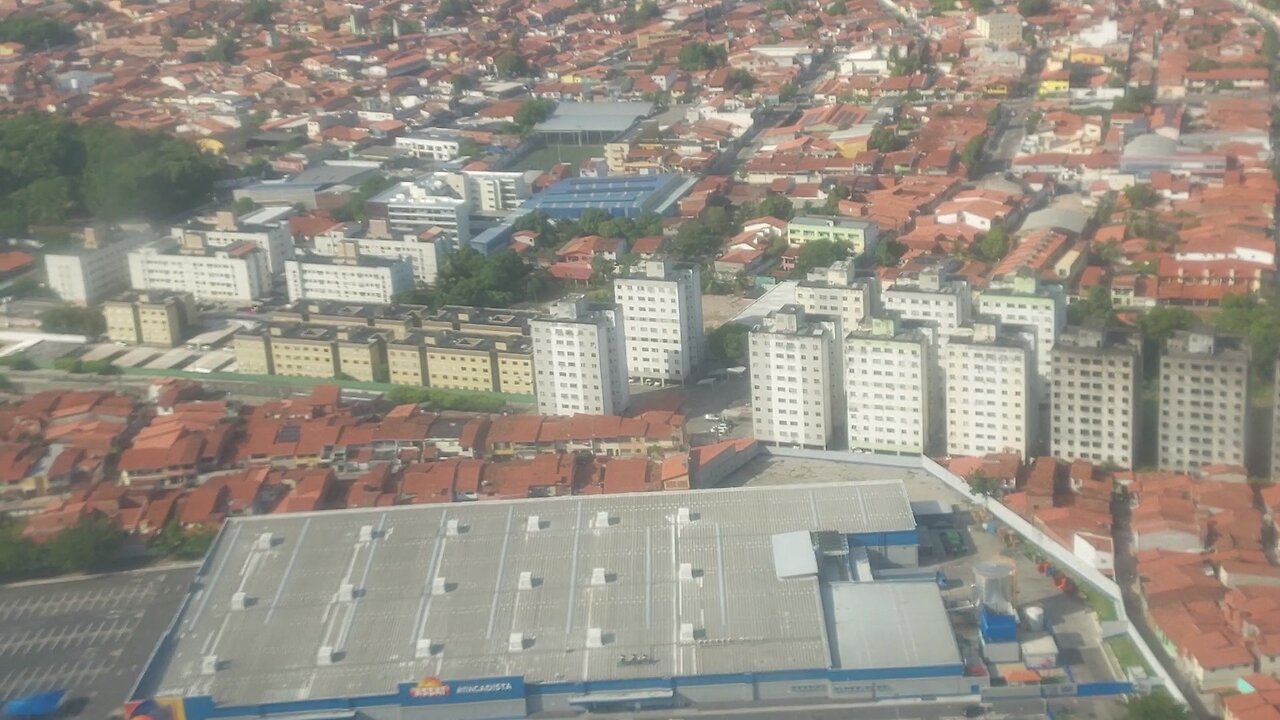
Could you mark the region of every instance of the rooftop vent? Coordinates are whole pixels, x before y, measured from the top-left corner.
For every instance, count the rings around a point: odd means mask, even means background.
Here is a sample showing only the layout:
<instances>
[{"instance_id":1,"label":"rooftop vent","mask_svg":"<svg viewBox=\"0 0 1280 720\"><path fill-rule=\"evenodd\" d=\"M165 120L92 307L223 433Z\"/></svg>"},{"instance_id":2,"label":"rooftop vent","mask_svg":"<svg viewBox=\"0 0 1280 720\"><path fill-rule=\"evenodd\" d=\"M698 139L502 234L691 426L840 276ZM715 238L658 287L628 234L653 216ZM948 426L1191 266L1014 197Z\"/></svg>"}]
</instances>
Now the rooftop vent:
<instances>
[{"instance_id":1,"label":"rooftop vent","mask_svg":"<svg viewBox=\"0 0 1280 720\"><path fill-rule=\"evenodd\" d=\"M359 542L372 542L374 535L374 529L372 525L362 525L359 530L359 534L358 538Z\"/></svg>"},{"instance_id":2,"label":"rooftop vent","mask_svg":"<svg viewBox=\"0 0 1280 720\"><path fill-rule=\"evenodd\" d=\"M682 644L693 644L695 641L695 633L693 623L681 623L679 629L679 642Z\"/></svg>"},{"instance_id":3,"label":"rooftop vent","mask_svg":"<svg viewBox=\"0 0 1280 720\"><path fill-rule=\"evenodd\" d=\"M256 549L262 551L270 550L273 546L275 538L272 532L264 532L258 536L256 544Z\"/></svg>"},{"instance_id":4,"label":"rooftop vent","mask_svg":"<svg viewBox=\"0 0 1280 720\"><path fill-rule=\"evenodd\" d=\"M529 590L533 588L533 582L532 573L529 571L522 571L519 576L518 583L518 590Z\"/></svg>"},{"instance_id":5,"label":"rooftop vent","mask_svg":"<svg viewBox=\"0 0 1280 720\"><path fill-rule=\"evenodd\" d=\"M216 674L219 668L219 658L215 655L202 656L201 669L201 675L212 675Z\"/></svg>"},{"instance_id":6,"label":"rooftop vent","mask_svg":"<svg viewBox=\"0 0 1280 720\"><path fill-rule=\"evenodd\" d=\"M678 578L681 580L694 580L694 575L693 568L691 563L680 563L678 573Z\"/></svg>"},{"instance_id":7,"label":"rooftop vent","mask_svg":"<svg viewBox=\"0 0 1280 720\"><path fill-rule=\"evenodd\" d=\"M541 521L539 515L530 515L527 519L526 528L527 532L536 532L542 529Z\"/></svg>"},{"instance_id":8,"label":"rooftop vent","mask_svg":"<svg viewBox=\"0 0 1280 720\"><path fill-rule=\"evenodd\" d=\"M677 522L680 524L687 524L692 523L693 515L689 507L679 507L677 513Z\"/></svg>"},{"instance_id":9,"label":"rooftop vent","mask_svg":"<svg viewBox=\"0 0 1280 720\"><path fill-rule=\"evenodd\" d=\"M608 583L608 577L604 568L597 567L592 569L591 585L596 586L601 586Z\"/></svg>"},{"instance_id":10,"label":"rooftop vent","mask_svg":"<svg viewBox=\"0 0 1280 720\"><path fill-rule=\"evenodd\" d=\"M600 511L596 513L595 526L597 528L608 528L612 523L612 519L607 511Z\"/></svg>"},{"instance_id":11,"label":"rooftop vent","mask_svg":"<svg viewBox=\"0 0 1280 720\"><path fill-rule=\"evenodd\" d=\"M449 519L446 524L446 536L457 536L460 531L459 521L456 519Z\"/></svg>"},{"instance_id":12,"label":"rooftop vent","mask_svg":"<svg viewBox=\"0 0 1280 720\"><path fill-rule=\"evenodd\" d=\"M252 602L245 592L240 591L233 594L231 600L231 608L234 610L243 610L250 606Z\"/></svg>"},{"instance_id":13,"label":"rooftop vent","mask_svg":"<svg viewBox=\"0 0 1280 720\"><path fill-rule=\"evenodd\" d=\"M426 658L434 655L433 645L430 638L421 638L416 642L415 654L415 658L420 659Z\"/></svg>"},{"instance_id":14,"label":"rooftop vent","mask_svg":"<svg viewBox=\"0 0 1280 720\"><path fill-rule=\"evenodd\" d=\"M525 648L525 638L523 633L519 632L509 634L508 651L512 653L522 652Z\"/></svg>"},{"instance_id":15,"label":"rooftop vent","mask_svg":"<svg viewBox=\"0 0 1280 720\"><path fill-rule=\"evenodd\" d=\"M325 645L318 648L316 658L317 665L324 666L328 666L333 665L337 658L337 654L332 646Z\"/></svg>"},{"instance_id":16,"label":"rooftop vent","mask_svg":"<svg viewBox=\"0 0 1280 720\"><path fill-rule=\"evenodd\" d=\"M595 627L590 627L587 632L586 647L591 648L600 648L604 646L604 636L601 628Z\"/></svg>"},{"instance_id":17,"label":"rooftop vent","mask_svg":"<svg viewBox=\"0 0 1280 720\"><path fill-rule=\"evenodd\" d=\"M432 595L444 595L448 590L446 580L443 576L436 576L432 582Z\"/></svg>"},{"instance_id":18,"label":"rooftop vent","mask_svg":"<svg viewBox=\"0 0 1280 720\"><path fill-rule=\"evenodd\" d=\"M350 602L355 600L358 594L358 591L352 583L342 583L339 588L338 593L338 601L343 602Z\"/></svg>"}]
</instances>

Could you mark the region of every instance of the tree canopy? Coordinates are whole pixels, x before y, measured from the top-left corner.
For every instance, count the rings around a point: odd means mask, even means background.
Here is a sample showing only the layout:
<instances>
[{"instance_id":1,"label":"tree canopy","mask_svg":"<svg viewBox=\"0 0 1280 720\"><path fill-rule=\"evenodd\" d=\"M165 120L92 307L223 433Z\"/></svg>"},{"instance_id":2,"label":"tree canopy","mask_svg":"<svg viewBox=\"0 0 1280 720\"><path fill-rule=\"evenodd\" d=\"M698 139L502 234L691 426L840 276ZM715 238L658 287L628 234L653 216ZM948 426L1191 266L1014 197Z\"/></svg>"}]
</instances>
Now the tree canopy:
<instances>
[{"instance_id":1,"label":"tree canopy","mask_svg":"<svg viewBox=\"0 0 1280 720\"><path fill-rule=\"evenodd\" d=\"M671 246L672 252L680 260L693 260L713 256L726 239L732 235L735 227L728 213L723 207L712 206L704 208L697 218L686 222L681 226Z\"/></svg>"},{"instance_id":2,"label":"tree canopy","mask_svg":"<svg viewBox=\"0 0 1280 720\"><path fill-rule=\"evenodd\" d=\"M243 5L243 19L247 22L262 25L271 25L274 15L279 9L278 3L273 0L247 0Z\"/></svg>"},{"instance_id":3,"label":"tree canopy","mask_svg":"<svg viewBox=\"0 0 1280 720\"><path fill-rule=\"evenodd\" d=\"M74 43L77 37L69 26L55 19L35 14L15 13L0 21L0 42L17 42L28 48L38 49Z\"/></svg>"},{"instance_id":4,"label":"tree canopy","mask_svg":"<svg viewBox=\"0 0 1280 720\"><path fill-rule=\"evenodd\" d=\"M1124 195L1130 206L1136 209L1147 209L1156 205L1160 199L1160 195L1148 184L1134 184L1124 190Z\"/></svg>"},{"instance_id":5,"label":"tree canopy","mask_svg":"<svg viewBox=\"0 0 1280 720\"><path fill-rule=\"evenodd\" d=\"M455 19L465 19L473 12L472 3L467 0L441 0L436 10L435 17L436 21Z\"/></svg>"},{"instance_id":6,"label":"tree canopy","mask_svg":"<svg viewBox=\"0 0 1280 720\"><path fill-rule=\"evenodd\" d=\"M493 255L486 256L470 248L463 248L450 254L441 268L435 285L432 289L410 293L406 300L435 307L443 305L459 305L483 307L509 307L517 303L539 299L550 288L550 279L542 269L536 269L526 264L512 250L504 250Z\"/></svg>"},{"instance_id":7,"label":"tree canopy","mask_svg":"<svg viewBox=\"0 0 1280 720\"><path fill-rule=\"evenodd\" d=\"M1137 324L1144 339L1158 345L1162 344L1172 336L1175 331L1188 329L1193 326L1196 320L1195 316L1187 309L1180 307L1158 306L1143 313L1137 320Z\"/></svg>"},{"instance_id":8,"label":"tree canopy","mask_svg":"<svg viewBox=\"0 0 1280 720\"><path fill-rule=\"evenodd\" d=\"M1067 307L1068 321L1072 324L1083 324L1087 322L1099 322L1105 325L1111 325L1116 317L1109 288L1102 285L1098 285L1091 288L1083 298Z\"/></svg>"},{"instance_id":9,"label":"tree canopy","mask_svg":"<svg viewBox=\"0 0 1280 720\"><path fill-rule=\"evenodd\" d=\"M80 125L44 115L28 114L0 120L0 234L24 234L30 224L53 224L90 216L108 221L132 218L161 219L190 209L207 200L223 167L219 159L201 152L194 144L159 133L138 131L103 123Z\"/></svg>"},{"instance_id":10,"label":"tree canopy","mask_svg":"<svg viewBox=\"0 0 1280 720\"><path fill-rule=\"evenodd\" d=\"M827 267L837 261L847 259L852 253L852 246L847 241L835 241L824 239L817 239L807 242L801 246L797 256L794 271L795 277L803 277L811 269Z\"/></svg>"},{"instance_id":11,"label":"tree canopy","mask_svg":"<svg viewBox=\"0 0 1280 720\"><path fill-rule=\"evenodd\" d=\"M795 216L794 204L786 197L779 195L768 195L756 204L746 204L738 206L735 216L742 222L756 218L766 216L788 221Z\"/></svg>"},{"instance_id":12,"label":"tree canopy","mask_svg":"<svg viewBox=\"0 0 1280 720\"><path fill-rule=\"evenodd\" d=\"M519 54L513 51L508 51L497 57L494 62L497 73L504 78L527 77L531 72L530 67L524 58Z\"/></svg>"},{"instance_id":13,"label":"tree canopy","mask_svg":"<svg viewBox=\"0 0 1280 720\"><path fill-rule=\"evenodd\" d=\"M996 262L1003 258L1008 252L1010 247L1010 237L1002 225L994 225L991 229L976 236L970 250L975 258L988 262Z\"/></svg>"},{"instance_id":14,"label":"tree canopy","mask_svg":"<svg viewBox=\"0 0 1280 720\"><path fill-rule=\"evenodd\" d=\"M1273 374L1275 360L1280 349L1280 309L1274 296L1266 302L1254 295L1242 295L1236 294L1223 297L1220 310L1214 319L1214 327L1221 332L1245 338L1249 344L1255 370L1262 378L1270 378Z\"/></svg>"},{"instance_id":15,"label":"tree canopy","mask_svg":"<svg viewBox=\"0 0 1280 720\"><path fill-rule=\"evenodd\" d=\"M522 132L526 132L532 129L535 125L548 119L556 109L556 102L542 97L525 101L517 109L514 115L515 122Z\"/></svg>"},{"instance_id":16,"label":"tree canopy","mask_svg":"<svg viewBox=\"0 0 1280 720\"><path fill-rule=\"evenodd\" d=\"M1024 17L1032 17L1044 15L1048 12L1051 6L1049 0L1019 0L1017 7L1019 13Z\"/></svg>"},{"instance_id":17,"label":"tree canopy","mask_svg":"<svg viewBox=\"0 0 1280 720\"><path fill-rule=\"evenodd\" d=\"M114 559L124 540L124 534L106 515L94 514L63 530L44 543L36 543L22 536L20 523L0 515L0 580L11 581L52 574L96 570L104 568Z\"/></svg>"},{"instance_id":18,"label":"tree canopy","mask_svg":"<svg viewBox=\"0 0 1280 720\"><path fill-rule=\"evenodd\" d=\"M724 65L727 60L727 50L723 45L700 42L693 42L682 47L677 58L680 69L688 71L711 70Z\"/></svg>"},{"instance_id":19,"label":"tree canopy","mask_svg":"<svg viewBox=\"0 0 1280 720\"><path fill-rule=\"evenodd\" d=\"M707 345L709 354L730 367L746 365L749 351L749 330L746 326L730 323L718 328L707 336Z\"/></svg>"},{"instance_id":20,"label":"tree canopy","mask_svg":"<svg viewBox=\"0 0 1280 720\"><path fill-rule=\"evenodd\" d=\"M1130 696L1125 702L1124 720L1189 720L1190 716L1188 708L1177 702L1169 693L1160 690L1151 693Z\"/></svg>"}]
</instances>

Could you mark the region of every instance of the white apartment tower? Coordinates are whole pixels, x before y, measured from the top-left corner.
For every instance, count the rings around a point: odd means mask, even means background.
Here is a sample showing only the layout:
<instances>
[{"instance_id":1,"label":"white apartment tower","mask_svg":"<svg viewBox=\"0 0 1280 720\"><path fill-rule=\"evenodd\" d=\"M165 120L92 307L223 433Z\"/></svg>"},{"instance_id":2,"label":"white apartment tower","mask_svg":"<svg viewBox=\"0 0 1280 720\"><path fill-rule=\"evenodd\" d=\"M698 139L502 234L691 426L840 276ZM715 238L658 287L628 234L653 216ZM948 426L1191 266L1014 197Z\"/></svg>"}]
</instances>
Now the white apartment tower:
<instances>
[{"instance_id":1,"label":"white apartment tower","mask_svg":"<svg viewBox=\"0 0 1280 720\"><path fill-rule=\"evenodd\" d=\"M233 211L224 210L216 212L212 222L192 222L180 227L171 228L174 240L183 241L186 236L195 235L207 248L220 249L247 242L262 249L266 257L268 270L275 277L282 271L285 263L293 254L294 242L287 222L275 222L267 224L248 224L240 222Z\"/></svg>"},{"instance_id":2,"label":"white apartment tower","mask_svg":"<svg viewBox=\"0 0 1280 720\"><path fill-rule=\"evenodd\" d=\"M1195 472L1204 466L1214 464L1245 465L1246 425L1248 402L1249 351L1238 339L1219 336L1207 331L1178 331L1168 341L1160 362L1160 386L1158 444L1158 464L1160 469L1175 472Z\"/></svg>"},{"instance_id":3,"label":"white apartment tower","mask_svg":"<svg viewBox=\"0 0 1280 720\"><path fill-rule=\"evenodd\" d=\"M619 415L625 411L629 398L624 318L621 311L614 305L588 304L582 296L574 296L553 304L548 316L530 321L535 377L535 391L540 415L571 415L577 413Z\"/></svg>"},{"instance_id":4,"label":"white apartment tower","mask_svg":"<svg viewBox=\"0 0 1280 720\"><path fill-rule=\"evenodd\" d=\"M353 236L354 224L318 235L313 239L316 254L333 257L338 256L343 243L356 242L360 255L388 259L405 259L411 263L415 281L420 284L434 284L447 255L454 247L447 233L438 228L430 228L415 234L411 233L397 234L390 232L384 218L370 219L368 233L362 237Z\"/></svg>"},{"instance_id":5,"label":"white apartment tower","mask_svg":"<svg viewBox=\"0 0 1280 720\"><path fill-rule=\"evenodd\" d=\"M882 292L882 303L885 310L897 312L902 319L934 323L938 330L939 342L945 344L951 335L969 323L973 315L971 294L968 284L961 280L945 280L943 268L936 266L920 271L915 279L900 278Z\"/></svg>"},{"instance_id":6,"label":"white apartment tower","mask_svg":"<svg viewBox=\"0 0 1280 720\"><path fill-rule=\"evenodd\" d=\"M754 436L761 441L778 445L824 449L831 447L835 441L836 405L833 395L840 389L836 383L840 346L836 336L838 320L831 316L809 316L799 305L786 305L770 314L749 333L749 349Z\"/></svg>"},{"instance_id":7,"label":"white apartment tower","mask_svg":"<svg viewBox=\"0 0 1280 720\"><path fill-rule=\"evenodd\" d=\"M1034 435L1034 416L1031 395L1031 380L1034 373L1032 354L1023 336L1002 331L997 320L983 318L973 322L972 333L957 334L942 350L945 379L946 411L946 454L956 456L981 456L992 453L1014 452L1025 459L1030 452L1030 440Z\"/></svg>"},{"instance_id":8,"label":"white apartment tower","mask_svg":"<svg viewBox=\"0 0 1280 720\"><path fill-rule=\"evenodd\" d=\"M848 446L850 450L918 455L931 453L938 444L940 412L935 411L933 403L942 404L934 386L932 329L901 322L895 316L872 319L852 331L844 341L844 360L846 381Z\"/></svg>"},{"instance_id":9,"label":"white apartment tower","mask_svg":"<svg viewBox=\"0 0 1280 720\"><path fill-rule=\"evenodd\" d=\"M129 253L156 239L148 232L130 232L99 226L84 228L82 243L71 249L46 254L44 260L48 287L65 302L81 305L93 305L130 288Z\"/></svg>"},{"instance_id":10,"label":"white apartment tower","mask_svg":"<svg viewBox=\"0 0 1280 720\"><path fill-rule=\"evenodd\" d=\"M862 324L874 310L876 295L875 280L855 277L855 267L852 259L834 262L830 267L816 269L810 272L805 280L798 283L796 290L796 302L802 306L807 313L814 314L833 315L840 319L842 333L846 333Z\"/></svg>"},{"instance_id":11,"label":"white apartment tower","mask_svg":"<svg viewBox=\"0 0 1280 720\"><path fill-rule=\"evenodd\" d=\"M1066 461L1087 460L1097 464L1111 463L1122 468L1135 468L1135 450L1138 433L1137 392L1142 380L1141 339L1131 331L1088 327L1072 327L1061 335L1051 354L1050 431L1052 456Z\"/></svg>"},{"instance_id":12,"label":"white apartment tower","mask_svg":"<svg viewBox=\"0 0 1280 720\"><path fill-rule=\"evenodd\" d=\"M1009 277L1003 288L984 291L978 296L977 311L980 315L998 318L1004 327L1017 326L1034 333L1035 371L1034 395L1042 406L1046 404L1052 371L1052 351L1059 335L1066 323L1066 312L1063 297L1058 286L1041 287L1034 275L1019 275Z\"/></svg>"},{"instance_id":13,"label":"white apartment tower","mask_svg":"<svg viewBox=\"0 0 1280 720\"><path fill-rule=\"evenodd\" d=\"M688 382L703 359L705 351L700 273L696 266L677 265L663 260L650 260L641 264L637 271L615 280L615 298L625 320L627 369L632 377L678 383Z\"/></svg>"},{"instance_id":14,"label":"white apartment tower","mask_svg":"<svg viewBox=\"0 0 1280 720\"><path fill-rule=\"evenodd\" d=\"M410 291L415 287L412 265L408 260L364 256L360 254L358 243L348 241L340 244L336 256L310 256L286 261L285 277L289 301L312 300L331 300L345 302L390 304L398 294Z\"/></svg>"}]
</instances>

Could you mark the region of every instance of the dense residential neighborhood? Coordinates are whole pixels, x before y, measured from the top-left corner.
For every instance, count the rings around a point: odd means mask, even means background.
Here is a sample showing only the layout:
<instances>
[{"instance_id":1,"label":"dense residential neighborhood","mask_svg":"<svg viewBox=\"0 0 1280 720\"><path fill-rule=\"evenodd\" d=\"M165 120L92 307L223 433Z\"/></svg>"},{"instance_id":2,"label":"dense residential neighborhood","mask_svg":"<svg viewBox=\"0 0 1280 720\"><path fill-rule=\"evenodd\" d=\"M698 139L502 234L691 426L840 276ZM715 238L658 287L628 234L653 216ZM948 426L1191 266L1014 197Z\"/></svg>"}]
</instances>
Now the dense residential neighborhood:
<instances>
[{"instance_id":1,"label":"dense residential neighborhood","mask_svg":"<svg viewBox=\"0 0 1280 720\"><path fill-rule=\"evenodd\" d=\"M0 1L0 583L89 572L106 579L153 573L157 621L111 678L39 655L30 674L7 660L42 646L44 626L0 631L0 715L170 720L424 717L440 708L473 720L614 712L780 713L817 702L916 702L892 717L1280 718L1280 298L1276 277L1279 5L1275 0L405 0ZM411 640L404 651L355 616L366 593L378 619ZM259 615L279 647L261 649L237 619ZM0 589L0 625L20 618L18 592ZM268 623L278 604L320 619ZM379 597L381 573L414 581ZM536 598L563 584L568 601Z\"/></svg>"}]
</instances>

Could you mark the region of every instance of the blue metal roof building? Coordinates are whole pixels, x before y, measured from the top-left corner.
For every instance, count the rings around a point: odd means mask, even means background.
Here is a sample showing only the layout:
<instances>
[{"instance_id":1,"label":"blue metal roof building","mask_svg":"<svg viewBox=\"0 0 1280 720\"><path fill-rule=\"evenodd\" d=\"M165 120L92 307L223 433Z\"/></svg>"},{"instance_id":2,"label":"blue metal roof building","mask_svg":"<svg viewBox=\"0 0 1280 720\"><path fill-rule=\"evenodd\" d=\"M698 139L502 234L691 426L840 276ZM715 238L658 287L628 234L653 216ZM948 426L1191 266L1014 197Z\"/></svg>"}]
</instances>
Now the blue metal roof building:
<instances>
[{"instance_id":1,"label":"blue metal roof building","mask_svg":"<svg viewBox=\"0 0 1280 720\"><path fill-rule=\"evenodd\" d=\"M525 203L524 208L541 212L554 219L578 219L585 210L592 208L604 210L614 217L635 217L648 212L660 212L661 208L671 206L666 201L671 195L687 184L681 175L660 175L565 179L557 182Z\"/></svg>"}]
</instances>

